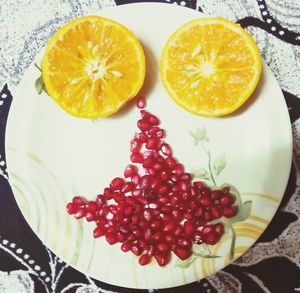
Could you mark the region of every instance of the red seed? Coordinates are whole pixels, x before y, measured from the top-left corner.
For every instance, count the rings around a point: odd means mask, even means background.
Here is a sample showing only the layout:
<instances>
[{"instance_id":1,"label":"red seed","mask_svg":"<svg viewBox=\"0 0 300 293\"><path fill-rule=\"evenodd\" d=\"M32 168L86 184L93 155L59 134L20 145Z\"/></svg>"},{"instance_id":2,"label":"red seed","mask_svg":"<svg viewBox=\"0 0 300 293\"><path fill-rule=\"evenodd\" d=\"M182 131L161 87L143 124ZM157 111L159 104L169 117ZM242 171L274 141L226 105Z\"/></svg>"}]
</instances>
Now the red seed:
<instances>
[{"instance_id":1,"label":"red seed","mask_svg":"<svg viewBox=\"0 0 300 293\"><path fill-rule=\"evenodd\" d=\"M149 135L152 136L156 136L157 132L158 132L162 129L160 128L155 126L151 128L148 132Z\"/></svg>"},{"instance_id":2,"label":"red seed","mask_svg":"<svg viewBox=\"0 0 300 293\"><path fill-rule=\"evenodd\" d=\"M131 143L130 148L131 152L139 152L141 150L142 144L137 138L136 138L132 140Z\"/></svg>"},{"instance_id":3,"label":"red seed","mask_svg":"<svg viewBox=\"0 0 300 293\"><path fill-rule=\"evenodd\" d=\"M156 132L156 137L160 139L164 138L165 136L165 131L162 129L160 129L160 130Z\"/></svg>"},{"instance_id":4,"label":"red seed","mask_svg":"<svg viewBox=\"0 0 300 293\"><path fill-rule=\"evenodd\" d=\"M97 238L101 236L105 235L106 230L105 230L104 226L103 228L99 227L96 227L93 232L94 239L95 238Z\"/></svg>"},{"instance_id":5,"label":"red seed","mask_svg":"<svg viewBox=\"0 0 300 293\"><path fill-rule=\"evenodd\" d=\"M184 172L184 166L182 164L178 163L177 165L176 163L175 170L175 174L178 176L182 175Z\"/></svg>"},{"instance_id":6,"label":"red seed","mask_svg":"<svg viewBox=\"0 0 300 293\"><path fill-rule=\"evenodd\" d=\"M184 224L184 232L187 237L191 237L193 234L195 230L195 228L193 224L189 221L186 221Z\"/></svg>"},{"instance_id":7,"label":"red seed","mask_svg":"<svg viewBox=\"0 0 300 293\"><path fill-rule=\"evenodd\" d=\"M153 125L159 125L160 123L159 118L154 115L150 115L148 118L148 119L151 123Z\"/></svg>"},{"instance_id":8,"label":"red seed","mask_svg":"<svg viewBox=\"0 0 300 293\"><path fill-rule=\"evenodd\" d=\"M72 203L68 203L66 207L67 207L67 212L71 215L75 213L76 209L75 205Z\"/></svg>"},{"instance_id":9,"label":"red seed","mask_svg":"<svg viewBox=\"0 0 300 293\"><path fill-rule=\"evenodd\" d=\"M106 199L105 201L104 196L100 195L98 195L96 199L96 203L98 208L100 208L104 205L106 204Z\"/></svg>"},{"instance_id":10,"label":"red seed","mask_svg":"<svg viewBox=\"0 0 300 293\"><path fill-rule=\"evenodd\" d=\"M212 200L218 200L220 197L222 193L220 193L222 192L218 190L214 190L211 192L211 196Z\"/></svg>"},{"instance_id":11,"label":"red seed","mask_svg":"<svg viewBox=\"0 0 300 293\"><path fill-rule=\"evenodd\" d=\"M135 199L131 196L129 196L125 198L125 203L129 205L134 205L135 203Z\"/></svg>"},{"instance_id":12,"label":"red seed","mask_svg":"<svg viewBox=\"0 0 300 293\"><path fill-rule=\"evenodd\" d=\"M207 222L211 221L212 218L210 212L206 211L205 211L203 216L204 216L205 221Z\"/></svg>"},{"instance_id":13,"label":"red seed","mask_svg":"<svg viewBox=\"0 0 300 293\"><path fill-rule=\"evenodd\" d=\"M146 228L147 222L144 220L140 220L139 224L138 222L139 227L143 229L145 226Z\"/></svg>"},{"instance_id":14,"label":"red seed","mask_svg":"<svg viewBox=\"0 0 300 293\"><path fill-rule=\"evenodd\" d=\"M226 218L230 218L235 216L237 214L237 210L236 207L232 206L225 206L223 209L223 214Z\"/></svg>"},{"instance_id":15,"label":"red seed","mask_svg":"<svg viewBox=\"0 0 300 293\"><path fill-rule=\"evenodd\" d=\"M149 247L147 251L147 255L152 256L154 255L155 249L153 245L149 245Z\"/></svg>"},{"instance_id":16,"label":"red seed","mask_svg":"<svg viewBox=\"0 0 300 293\"><path fill-rule=\"evenodd\" d=\"M200 231L196 231L194 235L194 243L198 244L202 244L203 242L203 236L201 232Z\"/></svg>"},{"instance_id":17,"label":"red seed","mask_svg":"<svg viewBox=\"0 0 300 293\"><path fill-rule=\"evenodd\" d=\"M146 158L143 162L143 167L145 168L149 168L153 166L151 165L153 165L155 161L152 157L150 157Z\"/></svg>"},{"instance_id":18,"label":"red seed","mask_svg":"<svg viewBox=\"0 0 300 293\"><path fill-rule=\"evenodd\" d=\"M165 143L162 144L160 149L162 153L166 156L172 156L172 150L169 144Z\"/></svg>"},{"instance_id":19,"label":"red seed","mask_svg":"<svg viewBox=\"0 0 300 293\"><path fill-rule=\"evenodd\" d=\"M155 150L159 150L160 144L159 146L160 142L159 139L158 139L154 137L150 137L147 143L146 144L146 148L148 149Z\"/></svg>"},{"instance_id":20,"label":"red seed","mask_svg":"<svg viewBox=\"0 0 300 293\"><path fill-rule=\"evenodd\" d=\"M178 183L181 190L183 191L187 191L189 186L188 185L185 181L181 181Z\"/></svg>"},{"instance_id":21,"label":"red seed","mask_svg":"<svg viewBox=\"0 0 300 293\"><path fill-rule=\"evenodd\" d=\"M88 211L87 210L85 217L88 222L90 222L95 220L95 216L94 213L92 213Z\"/></svg>"},{"instance_id":22,"label":"red seed","mask_svg":"<svg viewBox=\"0 0 300 293\"><path fill-rule=\"evenodd\" d=\"M171 249L170 248L168 244L164 242L161 242L157 244L157 250L163 253L166 252L167 252Z\"/></svg>"},{"instance_id":23,"label":"red seed","mask_svg":"<svg viewBox=\"0 0 300 293\"><path fill-rule=\"evenodd\" d=\"M147 254L142 255L139 259L139 264L143 266L148 264L149 262L150 264L151 258L152 257Z\"/></svg>"},{"instance_id":24,"label":"red seed","mask_svg":"<svg viewBox=\"0 0 300 293\"><path fill-rule=\"evenodd\" d=\"M192 244L192 241L188 238L179 238L178 241L178 245L182 247L191 248Z\"/></svg>"},{"instance_id":25,"label":"red seed","mask_svg":"<svg viewBox=\"0 0 300 293\"><path fill-rule=\"evenodd\" d=\"M174 244L176 242L176 238L171 234L166 234L165 237L165 241L170 244Z\"/></svg>"},{"instance_id":26,"label":"red seed","mask_svg":"<svg viewBox=\"0 0 300 293\"><path fill-rule=\"evenodd\" d=\"M188 220L192 220L193 218L193 216L191 212L185 212L183 215L184 219Z\"/></svg>"},{"instance_id":27,"label":"red seed","mask_svg":"<svg viewBox=\"0 0 300 293\"><path fill-rule=\"evenodd\" d=\"M158 231L154 233L152 237L154 241L158 241L162 240L163 236L163 233L160 231Z\"/></svg>"},{"instance_id":28,"label":"red seed","mask_svg":"<svg viewBox=\"0 0 300 293\"><path fill-rule=\"evenodd\" d=\"M127 217L128 216L132 214L132 212L133 208L130 206L129 206L125 209L124 213Z\"/></svg>"},{"instance_id":29,"label":"red seed","mask_svg":"<svg viewBox=\"0 0 300 293\"><path fill-rule=\"evenodd\" d=\"M83 218L86 214L86 212L84 208L80 208L76 210L74 214L74 217L77 219Z\"/></svg>"},{"instance_id":30,"label":"red seed","mask_svg":"<svg viewBox=\"0 0 300 293\"><path fill-rule=\"evenodd\" d=\"M153 229L157 229L161 227L161 222L159 220L155 220L150 223L150 227Z\"/></svg>"},{"instance_id":31,"label":"red seed","mask_svg":"<svg viewBox=\"0 0 300 293\"><path fill-rule=\"evenodd\" d=\"M200 181L196 181L195 183L194 181L194 187L198 189L201 189L207 186L206 185L205 183Z\"/></svg>"},{"instance_id":32,"label":"red seed","mask_svg":"<svg viewBox=\"0 0 300 293\"><path fill-rule=\"evenodd\" d=\"M200 217L202 216L204 212L204 208L202 207L198 207L195 211L194 213L195 217L199 218Z\"/></svg>"},{"instance_id":33,"label":"red seed","mask_svg":"<svg viewBox=\"0 0 300 293\"><path fill-rule=\"evenodd\" d=\"M138 97L136 102L137 108L142 109L146 107L146 102L145 97L141 96L142 97Z\"/></svg>"},{"instance_id":34,"label":"red seed","mask_svg":"<svg viewBox=\"0 0 300 293\"><path fill-rule=\"evenodd\" d=\"M174 235L178 237L178 236L182 236L183 232L183 228L181 226L177 226L174 231Z\"/></svg>"},{"instance_id":35,"label":"red seed","mask_svg":"<svg viewBox=\"0 0 300 293\"><path fill-rule=\"evenodd\" d=\"M104 199L107 200L111 200L113 197L113 191L109 188L105 188L103 194Z\"/></svg>"},{"instance_id":36,"label":"red seed","mask_svg":"<svg viewBox=\"0 0 300 293\"><path fill-rule=\"evenodd\" d=\"M222 216L222 212L221 209L216 206L212 206L210 209L210 213L213 219L217 219L221 217Z\"/></svg>"},{"instance_id":37,"label":"red seed","mask_svg":"<svg viewBox=\"0 0 300 293\"><path fill-rule=\"evenodd\" d=\"M219 239L219 235L215 232L213 231L211 232L207 235L205 237L205 242L210 245L212 245L216 244Z\"/></svg>"},{"instance_id":38,"label":"red seed","mask_svg":"<svg viewBox=\"0 0 300 293\"><path fill-rule=\"evenodd\" d=\"M143 250L142 249L138 244L133 244L131 248L131 250L135 255L139 256L141 255Z\"/></svg>"},{"instance_id":39,"label":"red seed","mask_svg":"<svg viewBox=\"0 0 300 293\"><path fill-rule=\"evenodd\" d=\"M136 172L138 171L136 166L129 164L126 168L124 172L124 177L127 178L131 178L138 173Z\"/></svg>"},{"instance_id":40,"label":"red seed","mask_svg":"<svg viewBox=\"0 0 300 293\"><path fill-rule=\"evenodd\" d=\"M138 136L139 139L141 143L146 143L147 142L149 138L147 134L143 132L141 132Z\"/></svg>"},{"instance_id":41,"label":"red seed","mask_svg":"<svg viewBox=\"0 0 300 293\"><path fill-rule=\"evenodd\" d=\"M172 215L175 221L181 221L183 218L182 212L177 208L174 208L172 211Z\"/></svg>"},{"instance_id":42,"label":"red seed","mask_svg":"<svg viewBox=\"0 0 300 293\"><path fill-rule=\"evenodd\" d=\"M135 225L138 224L139 220L139 216L135 214L136 215L132 215L131 219L131 223Z\"/></svg>"},{"instance_id":43,"label":"red seed","mask_svg":"<svg viewBox=\"0 0 300 293\"><path fill-rule=\"evenodd\" d=\"M162 184L162 186L161 184L157 190L158 194L160 195L164 195L168 193L169 189L168 185L164 184ZM159 202L164 203L165 203L165 204L170 202L170 198L167 196L163 196L165 197L161 197L159 200ZM167 199L163 201L160 199L165 198Z\"/></svg>"},{"instance_id":44,"label":"red seed","mask_svg":"<svg viewBox=\"0 0 300 293\"><path fill-rule=\"evenodd\" d=\"M222 223L218 223L214 226L214 230L219 236L223 235L224 231L224 225Z\"/></svg>"},{"instance_id":45,"label":"red seed","mask_svg":"<svg viewBox=\"0 0 300 293\"><path fill-rule=\"evenodd\" d=\"M135 235L136 239L138 239L142 237L143 235L143 234L142 230L138 229L136 229L131 232Z\"/></svg>"},{"instance_id":46,"label":"red seed","mask_svg":"<svg viewBox=\"0 0 300 293\"><path fill-rule=\"evenodd\" d=\"M128 252L130 249L131 251L132 245L130 242L124 242L121 247L121 250L124 252Z\"/></svg>"},{"instance_id":47,"label":"red seed","mask_svg":"<svg viewBox=\"0 0 300 293\"><path fill-rule=\"evenodd\" d=\"M161 212L165 213L166 214L171 212L171 207L163 205L163 206L160 207Z\"/></svg>"},{"instance_id":48,"label":"red seed","mask_svg":"<svg viewBox=\"0 0 300 293\"><path fill-rule=\"evenodd\" d=\"M181 247L175 247L174 252L181 260L184 260L190 257L191 256L191 252L190 249L185 248Z\"/></svg>"},{"instance_id":49,"label":"red seed","mask_svg":"<svg viewBox=\"0 0 300 293\"><path fill-rule=\"evenodd\" d=\"M150 113L145 110L142 110L140 111L142 118L148 118L150 115Z\"/></svg>"},{"instance_id":50,"label":"red seed","mask_svg":"<svg viewBox=\"0 0 300 293\"><path fill-rule=\"evenodd\" d=\"M143 233L143 237L146 242L149 242L151 238L151 229L150 228L146 228Z\"/></svg>"},{"instance_id":51,"label":"red seed","mask_svg":"<svg viewBox=\"0 0 300 293\"><path fill-rule=\"evenodd\" d=\"M151 129L151 124L145 120L143 119L139 119L141 120L138 120L137 124L138 128L142 131L146 131Z\"/></svg>"},{"instance_id":52,"label":"red seed","mask_svg":"<svg viewBox=\"0 0 300 293\"><path fill-rule=\"evenodd\" d=\"M112 245L118 242L118 239L116 235L114 234L107 234L106 237L106 241L111 245Z\"/></svg>"},{"instance_id":53,"label":"red seed","mask_svg":"<svg viewBox=\"0 0 300 293\"><path fill-rule=\"evenodd\" d=\"M170 156L166 158L165 161L165 162L169 169L173 169L176 165L177 163L175 159L171 156Z\"/></svg>"},{"instance_id":54,"label":"red seed","mask_svg":"<svg viewBox=\"0 0 300 293\"><path fill-rule=\"evenodd\" d=\"M130 156L130 158L131 162L136 163L142 163L143 161L143 157L140 153L136 152L137 153L132 153Z\"/></svg>"},{"instance_id":55,"label":"red seed","mask_svg":"<svg viewBox=\"0 0 300 293\"><path fill-rule=\"evenodd\" d=\"M131 182L136 186L140 183L140 176L139 175L135 175L131 178Z\"/></svg>"},{"instance_id":56,"label":"red seed","mask_svg":"<svg viewBox=\"0 0 300 293\"><path fill-rule=\"evenodd\" d=\"M234 203L234 199L233 196L232 196L229 194L224 194L226 195L222 195L219 199L219 203L223 206L225 206L232 205Z\"/></svg>"},{"instance_id":57,"label":"red seed","mask_svg":"<svg viewBox=\"0 0 300 293\"><path fill-rule=\"evenodd\" d=\"M208 196L202 196L199 198L199 202L202 206L207 207L211 205L213 204L211 203L213 203L211 198Z\"/></svg>"},{"instance_id":58,"label":"red seed","mask_svg":"<svg viewBox=\"0 0 300 293\"><path fill-rule=\"evenodd\" d=\"M214 230L213 227L214 226L209 225L205 225L207 226L204 226L202 230L202 234L205 236L212 232Z\"/></svg>"},{"instance_id":59,"label":"red seed","mask_svg":"<svg viewBox=\"0 0 300 293\"><path fill-rule=\"evenodd\" d=\"M169 254L171 253L166 253L168 254L160 254L154 255L154 256L157 261L157 262L160 266L164 266L168 264L170 260L171 255Z\"/></svg>"},{"instance_id":60,"label":"red seed","mask_svg":"<svg viewBox=\"0 0 300 293\"><path fill-rule=\"evenodd\" d=\"M167 171L163 170L159 173L160 180L161 179L163 181L167 181L169 179L169 175Z\"/></svg>"},{"instance_id":61,"label":"red seed","mask_svg":"<svg viewBox=\"0 0 300 293\"><path fill-rule=\"evenodd\" d=\"M124 179L120 178L121 177L117 177L113 179L110 184L110 188L114 191L121 190L122 186L123 188L124 183Z\"/></svg>"},{"instance_id":62,"label":"red seed","mask_svg":"<svg viewBox=\"0 0 300 293\"><path fill-rule=\"evenodd\" d=\"M72 202L77 206L81 206L87 203L87 202L84 198L79 196L75 196L74 198L73 196Z\"/></svg>"},{"instance_id":63,"label":"red seed","mask_svg":"<svg viewBox=\"0 0 300 293\"><path fill-rule=\"evenodd\" d=\"M173 233L176 227L174 223L170 222L171 223L168 223L165 225L163 230L165 231L163 232L169 233Z\"/></svg>"},{"instance_id":64,"label":"red seed","mask_svg":"<svg viewBox=\"0 0 300 293\"><path fill-rule=\"evenodd\" d=\"M126 182L121 189L121 192L126 193L132 191L135 187L135 185L131 182Z\"/></svg>"},{"instance_id":65,"label":"red seed","mask_svg":"<svg viewBox=\"0 0 300 293\"><path fill-rule=\"evenodd\" d=\"M125 233L124 235L122 232L117 232L117 237L119 242L123 243L126 239Z\"/></svg>"},{"instance_id":66,"label":"red seed","mask_svg":"<svg viewBox=\"0 0 300 293\"><path fill-rule=\"evenodd\" d=\"M159 171L163 168L162 164L158 162L157 162L152 165L152 166L154 170Z\"/></svg>"}]
</instances>

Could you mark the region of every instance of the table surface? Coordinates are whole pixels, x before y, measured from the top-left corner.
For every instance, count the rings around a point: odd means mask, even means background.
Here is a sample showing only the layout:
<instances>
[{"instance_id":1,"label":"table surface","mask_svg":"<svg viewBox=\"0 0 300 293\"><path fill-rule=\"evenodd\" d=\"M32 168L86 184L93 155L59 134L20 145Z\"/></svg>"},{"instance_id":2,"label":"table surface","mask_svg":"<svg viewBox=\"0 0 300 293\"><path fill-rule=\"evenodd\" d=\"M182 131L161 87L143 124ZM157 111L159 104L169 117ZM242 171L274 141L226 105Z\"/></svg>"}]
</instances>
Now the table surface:
<instances>
[{"instance_id":1,"label":"table surface","mask_svg":"<svg viewBox=\"0 0 300 293\"><path fill-rule=\"evenodd\" d=\"M275 75L284 94L290 114L294 140L294 157L288 185L279 209L269 226L253 247L239 259L221 271L199 282L180 287L161 290L148 290L163 292L246 292L252 293L267 292L277 292L284 293L300 291L300 192L298 186L300 178L298 170L300 165L300 24L300 2L296 0L277 1L273 0L209 0L201 1L191 0L179 1L168 0L161 2L185 6L208 14L222 16L240 24L255 38L263 57ZM80 15L98 13L100 9L135 2L145 2L147 1L79 0L47 0L10 1L0 0L0 91L0 238L0 293L23 292L88 292L148 292L144 290L136 290L112 286L92 279L80 273L60 260L48 249L43 244L32 231L24 219L16 203L7 179L4 144L6 122L14 92L25 70L53 32L64 22Z\"/></svg>"}]
</instances>

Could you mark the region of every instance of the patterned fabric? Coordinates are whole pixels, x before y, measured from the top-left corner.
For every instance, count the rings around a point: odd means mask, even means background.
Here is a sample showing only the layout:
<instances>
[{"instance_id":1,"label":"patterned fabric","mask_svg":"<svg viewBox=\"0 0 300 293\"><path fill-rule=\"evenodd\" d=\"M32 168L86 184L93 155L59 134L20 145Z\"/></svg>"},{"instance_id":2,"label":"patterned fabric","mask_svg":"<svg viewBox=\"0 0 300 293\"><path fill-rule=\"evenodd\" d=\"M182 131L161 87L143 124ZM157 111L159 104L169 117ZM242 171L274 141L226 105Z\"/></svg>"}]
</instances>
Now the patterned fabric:
<instances>
[{"instance_id":1,"label":"patterned fabric","mask_svg":"<svg viewBox=\"0 0 300 293\"><path fill-rule=\"evenodd\" d=\"M294 135L294 162L285 194L279 209L269 226L254 246L238 260L221 271L200 282L177 288L161 290L158 292L256 292L277 292L284 293L300 291L300 213L299 169L300 165L300 42L300 2L296 0L277 1L273 0L242 0L238 1L208 0L195 0L175 1L168 0L162 1L189 7L208 14L222 16L240 24L250 32L257 42L263 57L275 75L283 91L289 111ZM4 146L5 128L10 106L14 92L22 75L37 53L45 44L50 35L62 24L77 16L96 13L104 7L132 3L132 0L97 0L34 0L22 1L2 1L0 12L0 87L1 91L0 96L0 194L1 198L0 213L0 293L23 292L60 292L64 293L75 292L148 292L144 290L136 290L117 287L96 281L82 274L65 264L43 245L27 224L18 208L7 180Z\"/></svg>"}]
</instances>

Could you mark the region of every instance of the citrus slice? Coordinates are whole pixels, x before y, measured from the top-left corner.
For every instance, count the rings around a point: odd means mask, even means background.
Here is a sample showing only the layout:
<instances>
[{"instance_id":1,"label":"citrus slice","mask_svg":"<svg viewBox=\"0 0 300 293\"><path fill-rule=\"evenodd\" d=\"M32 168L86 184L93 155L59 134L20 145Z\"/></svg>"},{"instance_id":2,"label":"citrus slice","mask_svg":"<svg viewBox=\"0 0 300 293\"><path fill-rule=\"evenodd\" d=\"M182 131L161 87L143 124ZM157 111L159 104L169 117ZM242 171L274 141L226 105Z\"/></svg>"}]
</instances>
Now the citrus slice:
<instances>
[{"instance_id":1,"label":"citrus slice","mask_svg":"<svg viewBox=\"0 0 300 293\"><path fill-rule=\"evenodd\" d=\"M261 59L258 48L250 35L240 26L222 18L200 18L189 22L180 27L169 39L163 50L160 67L161 80L167 92L176 103L185 109L193 113L203 116L215 117L225 115L231 113L241 106L250 96L256 87L260 77L261 71Z\"/></svg>"},{"instance_id":2,"label":"citrus slice","mask_svg":"<svg viewBox=\"0 0 300 293\"><path fill-rule=\"evenodd\" d=\"M43 78L48 94L66 111L74 116L86 118L94 118L107 116L119 110L122 105L136 95L142 86L145 75L145 56L141 45L134 35L124 26L114 21L98 16L86 16L71 21L57 31L47 44L42 63Z\"/></svg>"}]
</instances>

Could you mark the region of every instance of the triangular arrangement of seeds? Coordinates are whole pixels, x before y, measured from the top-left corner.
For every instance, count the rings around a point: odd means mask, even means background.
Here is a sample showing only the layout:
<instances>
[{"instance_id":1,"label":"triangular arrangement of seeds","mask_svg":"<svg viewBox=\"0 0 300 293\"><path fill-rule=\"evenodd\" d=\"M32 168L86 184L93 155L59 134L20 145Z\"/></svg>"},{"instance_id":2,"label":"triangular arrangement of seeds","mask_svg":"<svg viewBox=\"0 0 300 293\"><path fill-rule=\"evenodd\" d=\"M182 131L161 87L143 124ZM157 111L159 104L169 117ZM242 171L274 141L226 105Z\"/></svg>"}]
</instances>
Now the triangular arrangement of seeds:
<instances>
[{"instance_id":1,"label":"triangular arrangement of seeds","mask_svg":"<svg viewBox=\"0 0 300 293\"><path fill-rule=\"evenodd\" d=\"M146 265L154 257L160 266L168 265L173 251L182 260L189 258L192 253L192 245L204 243L211 245L216 244L225 231L222 223L210 224L210 221L215 220L223 216L229 218L234 217L238 211L234 205L235 199L228 187L218 190L213 190L200 181L193 181L190 173L185 172L184 167L173 155L171 146L165 142L165 130L159 127L160 121L157 117L145 110L141 110L141 119L136 123L140 131L135 134L131 142L131 153L130 157L131 163L126 168L122 177L117 177L112 180L109 187L105 188L102 194L97 196L96 201L88 201L81 197L77 196L73 198L72 202L67 204L67 211L77 219L85 217L87 221L97 223L93 233L95 238L104 236L107 242L112 245L120 242L122 251L126 252L130 251L139 257L139 264ZM144 109L145 103L139 99L137 106Z\"/></svg>"}]
</instances>

